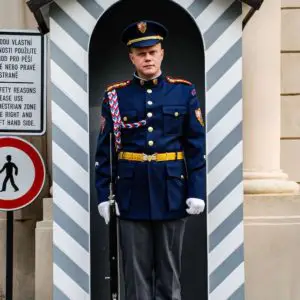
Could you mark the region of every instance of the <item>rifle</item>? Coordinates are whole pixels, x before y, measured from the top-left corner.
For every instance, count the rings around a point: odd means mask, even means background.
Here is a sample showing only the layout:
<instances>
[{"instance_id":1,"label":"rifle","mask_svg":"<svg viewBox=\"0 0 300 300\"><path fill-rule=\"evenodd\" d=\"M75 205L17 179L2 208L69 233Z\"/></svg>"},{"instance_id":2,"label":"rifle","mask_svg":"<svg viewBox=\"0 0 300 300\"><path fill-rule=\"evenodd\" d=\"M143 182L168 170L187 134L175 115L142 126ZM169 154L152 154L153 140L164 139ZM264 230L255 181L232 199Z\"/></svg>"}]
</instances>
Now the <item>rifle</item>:
<instances>
[{"instance_id":1,"label":"rifle","mask_svg":"<svg viewBox=\"0 0 300 300\"><path fill-rule=\"evenodd\" d=\"M116 205L115 196L113 193L113 186L112 163L112 135L110 132L110 164L111 172L110 193L108 198L110 205L110 211L109 234L109 245L110 267L110 300L119 300L119 250L118 227L118 219L116 213Z\"/></svg>"}]
</instances>

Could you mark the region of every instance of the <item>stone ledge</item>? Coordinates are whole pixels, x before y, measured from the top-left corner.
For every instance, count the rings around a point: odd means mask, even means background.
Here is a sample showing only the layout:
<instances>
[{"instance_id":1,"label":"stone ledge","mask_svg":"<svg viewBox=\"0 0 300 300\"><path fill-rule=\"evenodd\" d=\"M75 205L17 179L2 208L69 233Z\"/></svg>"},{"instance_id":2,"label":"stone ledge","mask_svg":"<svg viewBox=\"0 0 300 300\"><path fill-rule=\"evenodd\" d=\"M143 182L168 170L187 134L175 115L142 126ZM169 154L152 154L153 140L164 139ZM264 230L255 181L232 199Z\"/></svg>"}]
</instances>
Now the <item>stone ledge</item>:
<instances>
[{"instance_id":1,"label":"stone ledge","mask_svg":"<svg viewBox=\"0 0 300 300\"><path fill-rule=\"evenodd\" d=\"M291 195L289 194L285 195L285 194L270 194L266 195L244 195L244 214L245 218L256 216L300 216L300 194Z\"/></svg>"},{"instance_id":2,"label":"stone ledge","mask_svg":"<svg viewBox=\"0 0 300 300\"><path fill-rule=\"evenodd\" d=\"M247 300L300 300L300 287L299 283L300 273L300 262L299 258L300 240L300 194L296 195L275 195L246 195L244 203L245 227L245 273L246 281L245 288Z\"/></svg>"},{"instance_id":3,"label":"stone ledge","mask_svg":"<svg viewBox=\"0 0 300 300\"><path fill-rule=\"evenodd\" d=\"M53 229L52 212L53 202L53 198L43 198L43 220L36 223L36 229L35 258L35 299L53 299L53 279L52 260L52 251Z\"/></svg>"},{"instance_id":4,"label":"stone ledge","mask_svg":"<svg viewBox=\"0 0 300 300\"><path fill-rule=\"evenodd\" d=\"M46 221L41 221L36 223L36 229L43 230L48 230L46 229L53 230L53 221L51 220L44 220Z\"/></svg>"},{"instance_id":5,"label":"stone ledge","mask_svg":"<svg viewBox=\"0 0 300 300\"><path fill-rule=\"evenodd\" d=\"M282 8L300 7L300 4L299 0L282 0Z\"/></svg>"},{"instance_id":6,"label":"stone ledge","mask_svg":"<svg viewBox=\"0 0 300 300\"><path fill-rule=\"evenodd\" d=\"M52 221L46 221L38 222L36 229L35 260L35 300L42 299L40 300L53 299L53 271L52 266L53 262L52 251L53 246L52 243L53 238Z\"/></svg>"},{"instance_id":7,"label":"stone ledge","mask_svg":"<svg viewBox=\"0 0 300 300\"><path fill-rule=\"evenodd\" d=\"M53 218L53 198L44 198L43 201L43 220L52 220Z\"/></svg>"},{"instance_id":8,"label":"stone ledge","mask_svg":"<svg viewBox=\"0 0 300 300\"><path fill-rule=\"evenodd\" d=\"M258 194L256 195L267 194L265 195L274 194L290 194L288 195L298 194L299 190L299 186L296 182L287 180L267 179L263 180L259 179L255 179L253 180L244 180L244 190L245 194L249 195L253 195Z\"/></svg>"}]
</instances>

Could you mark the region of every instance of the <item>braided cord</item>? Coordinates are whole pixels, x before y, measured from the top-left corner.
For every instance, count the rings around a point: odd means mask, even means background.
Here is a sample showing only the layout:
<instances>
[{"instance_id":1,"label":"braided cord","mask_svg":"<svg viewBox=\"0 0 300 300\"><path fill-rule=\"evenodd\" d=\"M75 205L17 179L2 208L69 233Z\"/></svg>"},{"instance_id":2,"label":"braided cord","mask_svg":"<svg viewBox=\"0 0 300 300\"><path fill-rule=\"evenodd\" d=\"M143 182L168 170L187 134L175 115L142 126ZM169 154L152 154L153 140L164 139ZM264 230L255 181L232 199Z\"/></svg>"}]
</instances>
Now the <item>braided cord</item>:
<instances>
[{"instance_id":1,"label":"braided cord","mask_svg":"<svg viewBox=\"0 0 300 300\"><path fill-rule=\"evenodd\" d=\"M109 104L111 112L113 123L113 130L115 138L115 142L116 150L118 151L122 148L121 141L121 128L128 128L126 129L138 128L146 125L147 121L146 120L142 120L137 122L131 123L124 123L121 119L121 117L119 109L118 98L116 90L115 89L107 93L108 94Z\"/></svg>"}]
</instances>

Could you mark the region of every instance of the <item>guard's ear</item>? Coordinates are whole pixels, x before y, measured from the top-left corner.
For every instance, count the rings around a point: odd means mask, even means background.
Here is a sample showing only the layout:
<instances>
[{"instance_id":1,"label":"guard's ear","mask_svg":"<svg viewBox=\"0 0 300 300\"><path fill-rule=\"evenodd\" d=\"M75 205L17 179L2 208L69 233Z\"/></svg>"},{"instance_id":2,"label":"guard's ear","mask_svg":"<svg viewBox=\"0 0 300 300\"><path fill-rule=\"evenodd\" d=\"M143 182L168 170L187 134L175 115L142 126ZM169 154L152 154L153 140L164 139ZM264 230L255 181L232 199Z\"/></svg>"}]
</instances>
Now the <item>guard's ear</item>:
<instances>
[{"instance_id":1,"label":"guard's ear","mask_svg":"<svg viewBox=\"0 0 300 300\"><path fill-rule=\"evenodd\" d=\"M157 50L160 51L161 51L161 57L163 60L164 56L165 52L164 53L164 48L162 42L160 42L159 45L160 45L160 49Z\"/></svg>"},{"instance_id":2,"label":"guard's ear","mask_svg":"<svg viewBox=\"0 0 300 300\"><path fill-rule=\"evenodd\" d=\"M130 51L129 53L129 57L133 65L134 63L134 54Z\"/></svg>"},{"instance_id":3,"label":"guard's ear","mask_svg":"<svg viewBox=\"0 0 300 300\"><path fill-rule=\"evenodd\" d=\"M163 48L161 49L162 53L162 60L164 57L165 52Z\"/></svg>"}]
</instances>

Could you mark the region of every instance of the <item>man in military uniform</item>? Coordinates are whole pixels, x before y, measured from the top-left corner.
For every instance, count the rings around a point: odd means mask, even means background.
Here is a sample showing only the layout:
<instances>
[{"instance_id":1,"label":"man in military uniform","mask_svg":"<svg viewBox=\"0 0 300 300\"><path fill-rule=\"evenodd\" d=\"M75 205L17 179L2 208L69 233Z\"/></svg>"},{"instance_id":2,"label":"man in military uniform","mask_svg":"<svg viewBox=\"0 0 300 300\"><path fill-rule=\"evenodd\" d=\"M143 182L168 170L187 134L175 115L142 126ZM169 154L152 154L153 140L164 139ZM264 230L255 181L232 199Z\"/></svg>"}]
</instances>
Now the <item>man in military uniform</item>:
<instances>
[{"instance_id":1,"label":"man in military uniform","mask_svg":"<svg viewBox=\"0 0 300 300\"><path fill-rule=\"evenodd\" d=\"M181 300L180 274L182 245L186 218L189 214L199 214L204 211L206 194L205 181L206 174L205 153L205 129L199 103L194 85L183 79L175 79L164 75L161 70L164 53L162 42L167 36L167 29L161 24L151 21L142 21L130 25L123 31L122 40L129 48L129 57L136 70L132 79L114 84L107 88L103 101L96 155L96 186L98 194L99 214L109 223L109 185L111 177L110 159L112 155L112 172L117 204L116 208L120 221L120 237L123 256L126 300ZM114 136L113 149L110 149L112 135Z\"/></svg>"}]
</instances>

